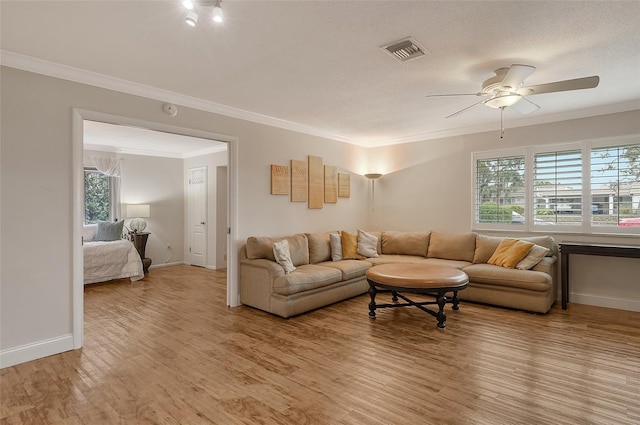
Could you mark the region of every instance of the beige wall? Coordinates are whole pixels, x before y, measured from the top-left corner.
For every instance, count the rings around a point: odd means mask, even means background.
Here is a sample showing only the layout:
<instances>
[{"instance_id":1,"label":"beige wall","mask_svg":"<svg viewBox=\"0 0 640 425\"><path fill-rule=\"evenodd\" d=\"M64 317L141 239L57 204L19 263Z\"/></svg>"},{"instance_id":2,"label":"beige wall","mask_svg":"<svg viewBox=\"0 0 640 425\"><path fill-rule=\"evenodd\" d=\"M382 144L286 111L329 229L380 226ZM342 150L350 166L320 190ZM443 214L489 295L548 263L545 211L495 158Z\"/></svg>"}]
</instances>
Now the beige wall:
<instances>
[{"instance_id":1,"label":"beige wall","mask_svg":"<svg viewBox=\"0 0 640 425\"><path fill-rule=\"evenodd\" d=\"M121 201L123 205L130 204L150 204L150 217L145 219L147 223L146 232L150 232L146 248L146 256L152 260L152 267L163 264L184 261L183 243L184 239L184 199L182 174L183 166L183 159L133 155L119 155L123 160L121 164L122 181L121 186ZM172 248L167 249L167 244Z\"/></svg>"},{"instance_id":2,"label":"beige wall","mask_svg":"<svg viewBox=\"0 0 640 425\"><path fill-rule=\"evenodd\" d=\"M235 248L250 235L280 235L298 232L341 228L355 230L368 216L368 195L365 178L352 175L352 197L318 210L309 210L305 203L290 203L288 197L270 195L269 164L287 164L290 159L306 159L307 155L323 156L326 164L339 166L340 171L366 172L367 150L359 147L179 106L179 114L173 118L162 112L162 102L13 69L2 66L0 73L1 96L0 201L0 361L9 357L23 361L64 350L72 337L72 208L73 204L72 121L73 107L183 128L225 135L238 140L238 229L232 229Z\"/></svg>"},{"instance_id":3,"label":"beige wall","mask_svg":"<svg viewBox=\"0 0 640 425\"><path fill-rule=\"evenodd\" d=\"M463 232L472 230L472 153L500 149L580 141L601 138L640 134L640 110L628 112L506 130L504 139L500 139L498 131L377 148L371 150L372 168L386 175L376 181L374 210L372 220L375 228L405 230L436 230L452 232ZM640 260L576 256L570 267L572 301L640 311L640 291L637 286L640 273ZM558 242L571 241L612 243L640 245L640 236L617 236L558 234L551 233Z\"/></svg>"}]
</instances>

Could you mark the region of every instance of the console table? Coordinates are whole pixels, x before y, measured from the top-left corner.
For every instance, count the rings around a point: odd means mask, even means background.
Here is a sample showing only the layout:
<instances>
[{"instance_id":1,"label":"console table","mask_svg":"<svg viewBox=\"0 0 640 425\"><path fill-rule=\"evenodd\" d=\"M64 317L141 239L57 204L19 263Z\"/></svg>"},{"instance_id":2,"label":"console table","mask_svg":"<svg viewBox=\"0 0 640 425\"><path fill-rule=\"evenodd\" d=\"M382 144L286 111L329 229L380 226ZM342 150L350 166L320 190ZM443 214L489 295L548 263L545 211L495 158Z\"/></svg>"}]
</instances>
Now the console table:
<instances>
[{"instance_id":1,"label":"console table","mask_svg":"<svg viewBox=\"0 0 640 425\"><path fill-rule=\"evenodd\" d=\"M569 260L570 254L605 256L635 258L640 258L640 246L624 245L577 243L568 242L559 244L559 248L561 259L561 280L562 302L562 309L566 310L569 299Z\"/></svg>"}]
</instances>

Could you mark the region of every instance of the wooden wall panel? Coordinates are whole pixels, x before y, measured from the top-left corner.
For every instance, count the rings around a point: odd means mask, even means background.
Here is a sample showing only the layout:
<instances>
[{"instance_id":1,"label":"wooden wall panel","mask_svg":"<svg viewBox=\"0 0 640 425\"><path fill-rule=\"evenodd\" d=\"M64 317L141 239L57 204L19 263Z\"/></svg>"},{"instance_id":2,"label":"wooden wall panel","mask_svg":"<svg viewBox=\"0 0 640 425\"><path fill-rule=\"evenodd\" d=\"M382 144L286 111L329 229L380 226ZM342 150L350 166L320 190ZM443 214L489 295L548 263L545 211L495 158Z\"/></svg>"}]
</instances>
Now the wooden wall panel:
<instances>
[{"instance_id":1,"label":"wooden wall panel","mask_svg":"<svg viewBox=\"0 0 640 425\"><path fill-rule=\"evenodd\" d=\"M345 198L350 198L350 173L338 173L338 197Z\"/></svg>"},{"instance_id":2,"label":"wooden wall panel","mask_svg":"<svg viewBox=\"0 0 640 425\"><path fill-rule=\"evenodd\" d=\"M309 155L308 158L308 172L309 176L308 195L308 209L323 209L323 200L324 178L323 161L322 157L313 156Z\"/></svg>"},{"instance_id":3,"label":"wooden wall panel","mask_svg":"<svg viewBox=\"0 0 640 425\"><path fill-rule=\"evenodd\" d=\"M303 160L291 160L291 202L307 202L308 196L308 181L307 162Z\"/></svg>"},{"instance_id":4,"label":"wooden wall panel","mask_svg":"<svg viewBox=\"0 0 640 425\"><path fill-rule=\"evenodd\" d=\"M289 193L290 178L289 177L289 167L286 165L271 165L271 195L288 195Z\"/></svg>"},{"instance_id":5,"label":"wooden wall panel","mask_svg":"<svg viewBox=\"0 0 640 425\"><path fill-rule=\"evenodd\" d=\"M338 177L337 166L324 165L324 203L337 203L338 199Z\"/></svg>"}]
</instances>

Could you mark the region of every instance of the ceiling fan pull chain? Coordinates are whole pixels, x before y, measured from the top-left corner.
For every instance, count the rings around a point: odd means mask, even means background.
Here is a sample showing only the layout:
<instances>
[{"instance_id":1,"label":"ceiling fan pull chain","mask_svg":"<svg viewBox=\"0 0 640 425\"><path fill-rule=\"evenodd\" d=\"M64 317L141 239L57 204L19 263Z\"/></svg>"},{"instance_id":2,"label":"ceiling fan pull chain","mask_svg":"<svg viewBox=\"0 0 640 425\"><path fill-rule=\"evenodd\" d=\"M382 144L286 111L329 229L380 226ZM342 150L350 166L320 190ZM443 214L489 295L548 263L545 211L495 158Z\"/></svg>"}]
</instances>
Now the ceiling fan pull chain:
<instances>
[{"instance_id":1,"label":"ceiling fan pull chain","mask_svg":"<svg viewBox=\"0 0 640 425\"><path fill-rule=\"evenodd\" d=\"M500 116L500 120L501 120L500 124L501 130L501 134L500 138L503 139L504 134L504 130L503 117L504 109L505 107L504 106L500 108L501 111Z\"/></svg>"}]
</instances>

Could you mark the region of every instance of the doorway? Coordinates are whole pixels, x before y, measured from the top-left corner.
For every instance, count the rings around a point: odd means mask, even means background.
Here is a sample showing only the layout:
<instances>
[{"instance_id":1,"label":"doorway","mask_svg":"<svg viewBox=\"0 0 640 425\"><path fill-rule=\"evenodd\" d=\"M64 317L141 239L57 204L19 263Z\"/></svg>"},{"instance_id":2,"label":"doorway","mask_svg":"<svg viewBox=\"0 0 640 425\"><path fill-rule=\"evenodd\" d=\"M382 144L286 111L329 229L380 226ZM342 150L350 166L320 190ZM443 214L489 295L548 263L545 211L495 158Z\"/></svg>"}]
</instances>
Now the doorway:
<instances>
[{"instance_id":1,"label":"doorway","mask_svg":"<svg viewBox=\"0 0 640 425\"><path fill-rule=\"evenodd\" d=\"M73 274L73 330L74 348L79 348L83 346L84 306L84 296L82 238L82 221L84 205L83 198L83 153L84 145L83 124L85 120L94 121L121 126L127 126L141 128L166 133L199 138L227 143L227 165L229 173L228 177L227 206L226 215L228 219L227 250L226 254L229 264L227 271L227 305L233 307L239 305L237 269L237 255L232 247L239 245L235 238L237 230L237 139L229 136L179 127L153 122L148 122L135 119L79 109L73 109L73 150L72 154L73 168Z\"/></svg>"}]
</instances>

